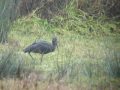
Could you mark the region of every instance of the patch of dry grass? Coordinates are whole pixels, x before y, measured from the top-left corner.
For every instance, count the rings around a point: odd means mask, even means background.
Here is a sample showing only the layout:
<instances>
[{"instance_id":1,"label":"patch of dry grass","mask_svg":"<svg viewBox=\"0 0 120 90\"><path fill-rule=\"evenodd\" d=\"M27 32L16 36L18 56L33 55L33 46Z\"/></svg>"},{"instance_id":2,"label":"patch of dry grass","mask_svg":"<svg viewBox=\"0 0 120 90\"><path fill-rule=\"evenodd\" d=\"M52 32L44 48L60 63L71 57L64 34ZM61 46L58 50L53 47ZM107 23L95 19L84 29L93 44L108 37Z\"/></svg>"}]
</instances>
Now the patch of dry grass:
<instances>
[{"instance_id":1,"label":"patch of dry grass","mask_svg":"<svg viewBox=\"0 0 120 90\"><path fill-rule=\"evenodd\" d=\"M110 83L106 85L102 84L97 85L85 84L81 83L76 85L68 84L61 81L57 82L43 82L36 80L36 78L32 76L32 78L29 78L29 75L28 78L25 78L21 80L19 79L9 79L11 78L0 80L0 90L119 90L119 85L117 86L113 85L115 84Z\"/></svg>"}]
</instances>

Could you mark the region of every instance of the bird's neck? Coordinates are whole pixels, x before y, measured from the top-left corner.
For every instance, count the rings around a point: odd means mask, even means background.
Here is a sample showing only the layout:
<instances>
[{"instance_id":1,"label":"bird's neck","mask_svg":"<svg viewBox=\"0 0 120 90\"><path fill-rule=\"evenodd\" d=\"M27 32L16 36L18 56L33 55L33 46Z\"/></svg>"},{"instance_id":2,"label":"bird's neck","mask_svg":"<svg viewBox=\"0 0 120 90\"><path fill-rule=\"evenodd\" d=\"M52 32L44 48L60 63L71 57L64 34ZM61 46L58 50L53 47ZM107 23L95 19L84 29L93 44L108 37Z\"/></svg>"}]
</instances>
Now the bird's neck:
<instances>
[{"instance_id":1,"label":"bird's neck","mask_svg":"<svg viewBox=\"0 0 120 90\"><path fill-rule=\"evenodd\" d=\"M54 51L55 50L57 45L53 44L53 50L51 51Z\"/></svg>"}]
</instances>

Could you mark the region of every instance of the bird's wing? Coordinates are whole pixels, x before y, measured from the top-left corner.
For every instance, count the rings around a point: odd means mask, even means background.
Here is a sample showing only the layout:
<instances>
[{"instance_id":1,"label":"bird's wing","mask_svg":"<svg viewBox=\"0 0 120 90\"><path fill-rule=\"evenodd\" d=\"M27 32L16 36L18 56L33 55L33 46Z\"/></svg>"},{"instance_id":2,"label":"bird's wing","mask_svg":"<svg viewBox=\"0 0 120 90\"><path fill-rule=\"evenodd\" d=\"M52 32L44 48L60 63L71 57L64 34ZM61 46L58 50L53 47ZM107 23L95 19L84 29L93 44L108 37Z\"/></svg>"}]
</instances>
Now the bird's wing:
<instances>
[{"instance_id":1,"label":"bird's wing","mask_svg":"<svg viewBox=\"0 0 120 90\"><path fill-rule=\"evenodd\" d=\"M40 53L46 53L51 52L53 47L52 48L52 44L45 41L41 41L33 43L24 49L24 52L28 52L31 53L29 52Z\"/></svg>"},{"instance_id":2,"label":"bird's wing","mask_svg":"<svg viewBox=\"0 0 120 90\"><path fill-rule=\"evenodd\" d=\"M40 40L36 40L30 45L34 45L40 42L47 42L41 39Z\"/></svg>"},{"instance_id":3,"label":"bird's wing","mask_svg":"<svg viewBox=\"0 0 120 90\"><path fill-rule=\"evenodd\" d=\"M38 49L42 52L46 52L46 53L51 51L52 47L52 45L50 43L46 42L41 42L37 43L35 47L37 47L37 49Z\"/></svg>"},{"instance_id":4,"label":"bird's wing","mask_svg":"<svg viewBox=\"0 0 120 90\"><path fill-rule=\"evenodd\" d=\"M38 44L40 45L40 46L47 49L52 48L52 47L51 43L49 43L45 41Z\"/></svg>"}]
</instances>

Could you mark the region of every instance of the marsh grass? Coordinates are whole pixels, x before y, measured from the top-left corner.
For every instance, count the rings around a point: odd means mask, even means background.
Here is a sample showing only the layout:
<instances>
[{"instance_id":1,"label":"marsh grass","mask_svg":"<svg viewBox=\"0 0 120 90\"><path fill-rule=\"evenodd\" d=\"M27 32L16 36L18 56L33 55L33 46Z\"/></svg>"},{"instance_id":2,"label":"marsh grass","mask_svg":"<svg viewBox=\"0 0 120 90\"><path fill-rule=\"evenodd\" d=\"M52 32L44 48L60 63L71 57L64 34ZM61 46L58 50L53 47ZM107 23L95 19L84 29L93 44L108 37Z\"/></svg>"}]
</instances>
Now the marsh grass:
<instances>
[{"instance_id":1,"label":"marsh grass","mask_svg":"<svg viewBox=\"0 0 120 90\"><path fill-rule=\"evenodd\" d=\"M100 31L108 30L108 28L106 25L102 25L98 21L97 26L96 26L95 22L97 22L92 19L86 20L82 22L75 17L65 22L61 22L57 21L58 25L53 19L53 22L48 23L48 22L38 18L34 15L26 17L16 20L11 28L11 31L9 35L9 42L5 45L1 45L0 48L2 52L0 53L4 52L5 47L9 50L10 48L15 48L12 50L19 54L11 54L9 59L13 62L13 65L17 65L19 64L12 61L18 60L17 61L21 60L22 59L25 64L24 67L30 69L34 70L43 71L44 73L43 77L44 76L46 76L46 79L47 85L44 81L42 84L45 88L41 86L37 87L42 90L57 90L58 86L65 83L69 84L70 86L74 85L77 86L71 89L74 90L87 90L91 88L92 90L105 89L109 90L112 86L112 90L116 88L118 89L120 85L116 84L119 83L119 64L118 64L120 59L119 57L120 49L119 45L120 45L119 37L118 33L116 36L110 34L104 35L101 33L97 35L98 34L89 34L87 31L87 34L82 34L78 33L72 29L70 30L69 31L69 26L74 26L75 24L77 28L73 28L76 30L86 32L85 29L87 30L89 26L90 25L95 25L98 29L98 26L102 27ZM27 54L23 53L23 49L27 46L34 42L36 40L43 39L50 42L53 35L57 35L59 41L58 46L59 48L55 50L55 52L50 53L46 55L44 55L42 64L40 64L40 58L41 58L40 54L36 54L32 53L32 55L35 59L36 60L32 60L32 58ZM9 51L8 55L7 52L3 53L5 58L9 55ZM65 85L65 87L69 89L64 89L67 90L71 90L69 86ZM28 90L30 90L29 84L30 85L32 84L31 83L28 83ZM42 83L38 81L37 80L38 86ZM82 27L81 29L81 24L84 26L84 30ZM80 26L77 26L76 24L77 22ZM17 41L18 45L15 45L16 41ZM12 83L16 82L16 80L14 81L13 79ZM33 86L32 90L36 90ZM89 20L92 23L90 24L89 25ZM65 25L65 27L61 27L63 26L61 24ZM18 82L19 86L20 84L19 80ZM17 68L18 67L14 67L13 69ZM28 80L27 81L29 82L29 78L27 78ZM4 61L6 60L2 59L0 59ZM8 66L12 67L10 66L8 62ZM87 21L88 24L86 24ZM61 26L56 26L59 25ZM26 78L25 80L26 83ZM51 82L53 83L48 83ZM29 73L28 76L29 77Z\"/></svg>"},{"instance_id":2,"label":"marsh grass","mask_svg":"<svg viewBox=\"0 0 120 90\"><path fill-rule=\"evenodd\" d=\"M24 69L23 60L21 56L16 53L15 52L15 51L11 49L9 50L10 49L3 51L5 52L0 53L0 78L11 77L19 77L22 70L23 72Z\"/></svg>"},{"instance_id":3,"label":"marsh grass","mask_svg":"<svg viewBox=\"0 0 120 90\"><path fill-rule=\"evenodd\" d=\"M12 23L12 19L16 17L15 16L16 11L15 13L13 6L14 8L15 1L13 0L8 0L10 1L6 0L1 0L0 3L0 12L1 10L0 17L0 43L6 43L8 40L8 35L10 31L10 27Z\"/></svg>"}]
</instances>

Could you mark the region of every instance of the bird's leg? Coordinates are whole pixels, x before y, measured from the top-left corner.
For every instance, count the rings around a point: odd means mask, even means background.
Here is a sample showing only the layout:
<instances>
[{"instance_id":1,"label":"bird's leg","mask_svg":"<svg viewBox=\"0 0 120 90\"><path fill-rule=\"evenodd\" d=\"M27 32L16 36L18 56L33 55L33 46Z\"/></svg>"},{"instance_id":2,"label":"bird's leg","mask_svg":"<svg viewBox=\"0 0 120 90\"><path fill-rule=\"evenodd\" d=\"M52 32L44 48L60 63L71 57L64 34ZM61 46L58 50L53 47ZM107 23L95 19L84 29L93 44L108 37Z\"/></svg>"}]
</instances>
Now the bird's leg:
<instances>
[{"instance_id":1,"label":"bird's leg","mask_svg":"<svg viewBox=\"0 0 120 90\"><path fill-rule=\"evenodd\" d=\"M29 52L30 57L31 57L33 62L31 63L34 64L35 64L35 60Z\"/></svg>"},{"instance_id":2,"label":"bird's leg","mask_svg":"<svg viewBox=\"0 0 120 90\"><path fill-rule=\"evenodd\" d=\"M30 57L34 60L34 59L30 53L29 52Z\"/></svg>"},{"instance_id":3,"label":"bird's leg","mask_svg":"<svg viewBox=\"0 0 120 90\"><path fill-rule=\"evenodd\" d=\"M41 62L39 63L42 63L43 55L42 53L41 55Z\"/></svg>"}]
</instances>

